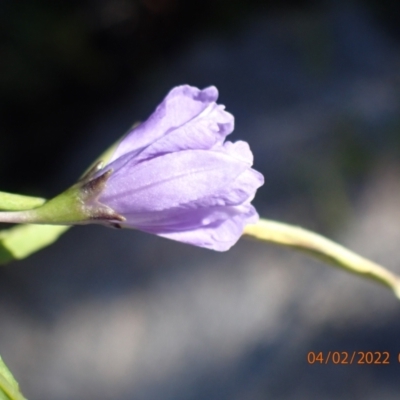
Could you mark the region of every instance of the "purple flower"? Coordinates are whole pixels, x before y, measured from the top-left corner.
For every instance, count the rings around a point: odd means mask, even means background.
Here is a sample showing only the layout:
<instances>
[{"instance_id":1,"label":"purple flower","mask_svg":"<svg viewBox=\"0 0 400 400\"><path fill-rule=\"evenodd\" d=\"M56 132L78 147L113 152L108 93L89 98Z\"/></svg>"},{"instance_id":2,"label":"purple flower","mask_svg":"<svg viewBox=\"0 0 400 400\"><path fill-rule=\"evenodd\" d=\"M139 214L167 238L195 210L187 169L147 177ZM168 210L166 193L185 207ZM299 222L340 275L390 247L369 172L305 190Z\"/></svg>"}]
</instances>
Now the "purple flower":
<instances>
[{"instance_id":1,"label":"purple flower","mask_svg":"<svg viewBox=\"0 0 400 400\"><path fill-rule=\"evenodd\" d=\"M109 162L101 171L113 170L98 200L126 219L121 225L183 242L220 251L228 250L241 236L245 225L257 222L258 215L251 203L257 188L263 184L263 176L251 168L253 157L247 142L224 142L225 137L234 130L234 117L224 110L224 106L216 104L218 92L214 86L202 90L186 85L174 88L146 121L128 133L120 143Z\"/></svg>"}]
</instances>

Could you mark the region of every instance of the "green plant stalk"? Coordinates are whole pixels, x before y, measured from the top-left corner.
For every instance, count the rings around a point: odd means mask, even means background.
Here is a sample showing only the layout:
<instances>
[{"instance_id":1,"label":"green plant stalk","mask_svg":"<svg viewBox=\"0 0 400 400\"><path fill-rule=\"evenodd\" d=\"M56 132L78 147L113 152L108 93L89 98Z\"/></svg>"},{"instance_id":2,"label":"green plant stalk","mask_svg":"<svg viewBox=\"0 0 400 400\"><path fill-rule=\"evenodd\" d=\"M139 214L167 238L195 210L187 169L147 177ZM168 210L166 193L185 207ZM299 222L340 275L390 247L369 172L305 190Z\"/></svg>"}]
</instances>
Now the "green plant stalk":
<instances>
[{"instance_id":1,"label":"green plant stalk","mask_svg":"<svg viewBox=\"0 0 400 400\"><path fill-rule=\"evenodd\" d=\"M22 195L3 192L0 191L0 210L7 210L12 211L27 210L38 207L44 204L46 200L42 198L33 197Z\"/></svg>"},{"instance_id":2,"label":"green plant stalk","mask_svg":"<svg viewBox=\"0 0 400 400\"><path fill-rule=\"evenodd\" d=\"M306 252L335 266L346 270L352 273L371 279L384 285L390 288L398 299L400 299L400 277L383 267L318 234L299 227L279 222L264 219L260 219L258 223L253 225L249 225L245 227L244 234L258 240L270 242L287 247L294 248L301 251Z\"/></svg>"},{"instance_id":3,"label":"green plant stalk","mask_svg":"<svg viewBox=\"0 0 400 400\"><path fill-rule=\"evenodd\" d=\"M4 211L0 212L0 222L7 223L31 223L64 225L67 222L74 222L78 223L81 221L87 220L87 216L85 212L85 208L83 203L79 197L79 192L74 185L73 187L67 190L60 195L48 201L43 203L43 205L29 209L24 209L20 211Z\"/></svg>"},{"instance_id":4,"label":"green plant stalk","mask_svg":"<svg viewBox=\"0 0 400 400\"><path fill-rule=\"evenodd\" d=\"M2 394L1 392L2 392L11 400L26 400L26 398L20 393L18 389L13 387L6 379L1 373L0 375L0 394Z\"/></svg>"},{"instance_id":5,"label":"green plant stalk","mask_svg":"<svg viewBox=\"0 0 400 400\"><path fill-rule=\"evenodd\" d=\"M16 211L0 211L0 222L7 223L39 224L54 225L72 225L108 221L120 222L125 220L124 216L119 215L109 207L99 202L98 199L113 171L110 169L102 171L103 162L97 162L77 183L54 198L47 201L42 205L38 207L26 210Z\"/></svg>"}]
</instances>

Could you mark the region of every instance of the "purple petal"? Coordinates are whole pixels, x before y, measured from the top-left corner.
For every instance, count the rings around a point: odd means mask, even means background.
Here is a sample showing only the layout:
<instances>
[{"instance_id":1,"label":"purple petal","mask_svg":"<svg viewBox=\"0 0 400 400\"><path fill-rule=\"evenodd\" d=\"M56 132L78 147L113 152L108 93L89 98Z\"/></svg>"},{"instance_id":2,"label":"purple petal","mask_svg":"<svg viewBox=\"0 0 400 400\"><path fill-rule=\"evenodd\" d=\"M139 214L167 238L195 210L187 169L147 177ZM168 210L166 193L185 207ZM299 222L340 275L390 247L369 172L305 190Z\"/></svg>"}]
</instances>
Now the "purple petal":
<instances>
[{"instance_id":1,"label":"purple petal","mask_svg":"<svg viewBox=\"0 0 400 400\"><path fill-rule=\"evenodd\" d=\"M222 144L226 136L232 132L234 127L234 119L232 115L224 110L224 106L212 104L208 106L205 110L196 117L179 127L171 131L157 140L146 148L135 157L136 162L140 162L168 153L176 152L184 150L194 150L199 149L203 150L212 149L214 146Z\"/></svg>"},{"instance_id":2,"label":"purple petal","mask_svg":"<svg viewBox=\"0 0 400 400\"><path fill-rule=\"evenodd\" d=\"M218 91L214 86L201 90L187 85L183 85L175 88L171 91L148 119L129 133L121 142L111 158L111 162L128 153L132 152L136 153L142 149L148 146L171 131L176 129L187 123L198 116L210 106L215 106L215 102L218 97Z\"/></svg>"},{"instance_id":3,"label":"purple petal","mask_svg":"<svg viewBox=\"0 0 400 400\"><path fill-rule=\"evenodd\" d=\"M221 152L197 150L188 150L164 155L133 166L128 162L112 174L99 200L123 215L134 212L158 211L176 207L181 205L193 203L197 200L215 196L224 188L228 187L244 172L248 169L248 165Z\"/></svg>"},{"instance_id":4,"label":"purple petal","mask_svg":"<svg viewBox=\"0 0 400 400\"><path fill-rule=\"evenodd\" d=\"M242 235L244 227L248 224L257 222L259 217L253 206L249 204L231 207L220 207L185 209L176 209L153 213L145 214L140 214L135 216L129 215L127 222L135 221L135 227L143 231L171 239L194 245L208 248L219 251L225 251L235 244Z\"/></svg>"},{"instance_id":5,"label":"purple petal","mask_svg":"<svg viewBox=\"0 0 400 400\"><path fill-rule=\"evenodd\" d=\"M224 142L226 136L232 132L234 125L234 117L224 110L224 106L215 104L219 93L214 86L201 90L185 85L172 90L147 121L129 133L121 142L108 165L99 174L107 170L113 170L98 200L125 218L124 226L131 227L179 241L220 251L228 250L241 236L245 225L258 221L258 215L251 203L256 191L264 182L263 175L252 169L253 157L247 142Z\"/></svg>"},{"instance_id":6,"label":"purple petal","mask_svg":"<svg viewBox=\"0 0 400 400\"><path fill-rule=\"evenodd\" d=\"M185 243L207 248L218 251L227 251L239 240L243 233L244 227L248 224L252 224L257 222L259 217L254 207L250 205L236 207L235 212L209 224L197 226L196 228L183 230L181 231L177 230L167 233L158 233L158 235Z\"/></svg>"},{"instance_id":7,"label":"purple petal","mask_svg":"<svg viewBox=\"0 0 400 400\"><path fill-rule=\"evenodd\" d=\"M252 166L253 162L253 155L247 142L242 141L232 142L228 141L223 144L223 151L224 151L231 156L241 161L248 163L249 166Z\"/></svg>"}]
</instances>

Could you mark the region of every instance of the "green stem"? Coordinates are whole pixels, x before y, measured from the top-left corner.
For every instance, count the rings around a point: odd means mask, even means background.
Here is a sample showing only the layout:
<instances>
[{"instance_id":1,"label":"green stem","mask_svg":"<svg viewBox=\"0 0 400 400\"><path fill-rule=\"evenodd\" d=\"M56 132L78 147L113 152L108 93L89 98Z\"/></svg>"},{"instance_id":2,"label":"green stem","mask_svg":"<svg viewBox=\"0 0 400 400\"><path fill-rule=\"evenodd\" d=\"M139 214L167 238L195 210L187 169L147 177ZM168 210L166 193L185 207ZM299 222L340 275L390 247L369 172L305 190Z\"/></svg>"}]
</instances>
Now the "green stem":
<instances>
[{"instance_id":1,"label":"green stem","mask_svg":"<svg viewBox=\"0 0 400 400\"><path fill-rule=\"evenodd\" d=\"M0 390L1 390L8 396L10 400L26 400L26 398L16 389L6 380L2 374L0 374Z\"/></svg>"},{"instance_id":2,"label":"green stem","mask_svg":"<svg viewBox=\"0 0 400 400\"><path fill-rule=\"evenodd\" d=\"M46 200L42 198L33 197L3 192L0 191L0 209L3 210L15 211L22 210L26 210L38 207L45 203Z\"/></svg>"},{"instance_id":3,"label":"green stem","mask_svg":"<svg viewBox=\"0 0 400 400\"><path fill-rule=\"evenodd\" d=\"M33 208L33 210L15 211L0 211L0 222L3 223L16 223L14 224L23 223L40 223L37 216L36 215Z\"/></svg>"},{"instance_id":4,"label":"green stem","mask_svg":"<svg viewBox=\"0 0 400 400\"><path fill-rule=\"evenodd\" d=\"M261 219L257 224L245 226L244 234L260 240L266 241L307 252L333 265L347 270L352 273L363 276L378 282L392 289L396 297L400 300L400 277L381 266L320 235L302 228L270 220Z\"/></svg>"}]
</instances>

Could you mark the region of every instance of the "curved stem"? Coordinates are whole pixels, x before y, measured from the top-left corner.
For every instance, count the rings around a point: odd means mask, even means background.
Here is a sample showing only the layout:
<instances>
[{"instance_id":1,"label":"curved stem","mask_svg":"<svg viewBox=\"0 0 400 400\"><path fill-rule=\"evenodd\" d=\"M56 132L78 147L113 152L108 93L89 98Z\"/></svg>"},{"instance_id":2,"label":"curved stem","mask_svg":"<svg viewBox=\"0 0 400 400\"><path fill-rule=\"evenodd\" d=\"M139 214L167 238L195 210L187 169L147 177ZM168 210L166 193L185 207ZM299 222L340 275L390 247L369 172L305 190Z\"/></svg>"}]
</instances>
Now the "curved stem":
<instances>
[{"instance_id":1,"label":"curved stem","mask_svg":"<svg viewBox=\"0 0 400 400\"><path fill-rule=\"evenodd\" d=\"M16 389L0 374L0 390L11 400L26 400L24 396Z\"/></svg>"},{"instance_id":2,"label":"curved stem","mask_svg":"<svg viewBox=\"0 0 400 400\"><path fill-rule=\"evenodd\" d=\"M33 208L38 207L44 204L46 200L41 198L9 193L0 191L0 209L5 210L12 211L32 209Z\"/></svg>"},{"instance_id":3,"label":"curved stem","mask_svg":"<svg viewBox=\"0 0 400 400\"><path fill-rule=\"evenodd\" d=\"M25 210L23 211L1 211L0 214L0 222L3 223L28 223L32 224L37 223L41 223L41 222L38 217L33 211L34 210Z\"/></svg>"},{"instance_id":4,"label":"curved stem","mask_svg":"<svg viewBox=\"0 0 400 400\"><path fill-rule=\"evenodd\" d=\"M260 240L266 241L300 250L311 254L333 265L344 269L355 274L363 276L376 281L392 289L397 298L400 299L400 277L381 266L320 235L302 228L274 221L264 219L260 219L259 223L252 225L245 226L244 234Z\"/></svg>"}]
</instances>

